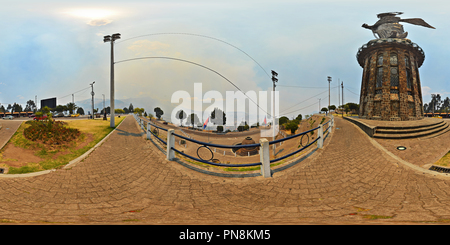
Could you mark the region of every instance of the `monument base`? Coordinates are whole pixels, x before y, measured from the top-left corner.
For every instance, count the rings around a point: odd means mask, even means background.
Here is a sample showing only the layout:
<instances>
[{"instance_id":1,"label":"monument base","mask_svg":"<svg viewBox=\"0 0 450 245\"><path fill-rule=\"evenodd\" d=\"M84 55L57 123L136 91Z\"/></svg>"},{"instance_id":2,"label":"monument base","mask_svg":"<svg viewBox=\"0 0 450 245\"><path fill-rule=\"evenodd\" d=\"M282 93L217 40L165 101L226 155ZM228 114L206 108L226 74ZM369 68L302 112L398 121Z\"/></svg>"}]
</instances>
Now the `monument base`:
<instances>
[{"instance_id":1,"label":"monument base","mask_svg":"<svg viewBox=\"0 0 450 245\"><path fill-rule=\"evenodd\" d=\"M385 121L373 120L365 119L357 117L345 117L343 118L353 123L359 127L367 134L371 137L375 138L392 139L401 139L425 137L434 137L450 131L448 120L436 118L423 118L422 120L400 121Z\"/></svg>"}]
</instances>

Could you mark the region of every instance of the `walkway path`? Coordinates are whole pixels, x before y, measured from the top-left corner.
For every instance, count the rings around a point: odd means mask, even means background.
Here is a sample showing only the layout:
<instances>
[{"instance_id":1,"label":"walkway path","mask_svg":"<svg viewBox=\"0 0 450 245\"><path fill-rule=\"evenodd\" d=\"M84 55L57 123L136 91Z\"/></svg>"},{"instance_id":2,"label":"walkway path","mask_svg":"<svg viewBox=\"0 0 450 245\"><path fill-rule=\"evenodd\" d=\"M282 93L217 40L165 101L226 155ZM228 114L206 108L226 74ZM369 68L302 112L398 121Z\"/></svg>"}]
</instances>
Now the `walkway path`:
<instances>
[{"instance_id":1,"label":"walkway path","mask_svg":"<svg viewBox=\"0 0 450 245\"><path fill-rule=\"evenodd\" d=\"M49 174L27 178L0 178L0 221L33 222L56 222L88 224L96 223L185 224L329 224L405 222L433 222L450 220L450 180L438 178L398 164L396 160L374 146L365 134L349 122L336 118L337 129L326 148L319 150L306 160L291 168L274 174L273 178L254 177L241 179L227 178L205 175L186 168L175 162L166 162L164 155L149 141L145 141L133 117L128 116L112 135L86 159L70 169L60 169ZM379 218L371 221L368 217Z\"/></svg>"}]
</instances>

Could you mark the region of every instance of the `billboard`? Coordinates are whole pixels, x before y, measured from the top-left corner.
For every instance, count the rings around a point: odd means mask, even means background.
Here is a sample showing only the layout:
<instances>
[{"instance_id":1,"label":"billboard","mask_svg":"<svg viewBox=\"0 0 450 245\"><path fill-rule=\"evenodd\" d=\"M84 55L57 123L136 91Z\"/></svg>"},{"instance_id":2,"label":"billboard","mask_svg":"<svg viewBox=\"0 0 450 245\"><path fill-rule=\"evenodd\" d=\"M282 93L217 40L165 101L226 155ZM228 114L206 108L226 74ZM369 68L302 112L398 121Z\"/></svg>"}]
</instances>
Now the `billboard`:
<instances>
[{"instance_id":1,"label":"billboard","mask_svg":"<svg viewBox=\"0 0 450 245\"><path fill-rule=\"evenodd\" d=\"M48 106L50 108L56 108L57 105L56 98L57 97L53 98L45 99L41 100L41 109L46 106Z\"/></svg>"}]
</instances>

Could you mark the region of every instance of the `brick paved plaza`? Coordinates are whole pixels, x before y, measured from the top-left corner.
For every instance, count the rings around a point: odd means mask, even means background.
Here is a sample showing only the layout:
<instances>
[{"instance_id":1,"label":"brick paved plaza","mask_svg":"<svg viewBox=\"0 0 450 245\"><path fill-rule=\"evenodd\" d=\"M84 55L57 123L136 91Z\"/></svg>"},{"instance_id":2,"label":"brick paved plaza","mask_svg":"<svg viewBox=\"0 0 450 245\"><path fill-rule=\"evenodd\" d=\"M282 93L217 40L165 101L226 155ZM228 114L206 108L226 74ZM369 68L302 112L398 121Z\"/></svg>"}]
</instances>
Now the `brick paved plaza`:
<instances>
[{"instance_id":1,"label":"brick paved plaza","mask_svg":"<svg viewBox=\"0 0 450 245\"><path fill-rule=\"evenodd\" d=\"M420 222L432 222L441 224L450 220L450 179L446 175L411 167L386 152L383 147L388 147L389 143L375 142L350 122L337 118L333 134L323 149L315 151L312 155L291 168L273 174L272 178L255 177L245 178L226 178L200 173L187 168L174 161L165 161L165 155L150 141L146 140L133 117L129 115L123 122L101 146L96 149L83 161L66 169L59 169L50 173L32 177L16 178L0 178L0 222L55 222L59 224L242 224L409 224ZM411 143L412 147L418 148L417 143ZM421 164L411 163L416 166Z\"/></svg>"}]
</instances>

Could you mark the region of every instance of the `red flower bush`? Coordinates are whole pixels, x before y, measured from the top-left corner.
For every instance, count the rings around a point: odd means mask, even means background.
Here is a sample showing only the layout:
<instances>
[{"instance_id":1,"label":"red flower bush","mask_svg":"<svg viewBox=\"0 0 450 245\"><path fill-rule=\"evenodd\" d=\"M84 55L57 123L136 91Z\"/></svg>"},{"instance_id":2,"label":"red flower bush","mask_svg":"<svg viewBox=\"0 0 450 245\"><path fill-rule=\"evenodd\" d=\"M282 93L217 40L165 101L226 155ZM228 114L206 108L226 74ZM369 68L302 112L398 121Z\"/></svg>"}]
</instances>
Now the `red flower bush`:
<instances>
[{"instance_id":1,"label":"red flower bush","mask_svg":"<svg viewBox=\"0 0 450 245\"><path fill-rule=\"evenodd\" d=\"M44 120L46 121L30 121L26 122L31 125L24 130L24 134L25 138L34 141L41 141L45 144L56 145L60 145L65 144L71 141L76 140L81 133L78 129L65 127L66 123L59 121Z\"/></svg>"}]
</instances>

